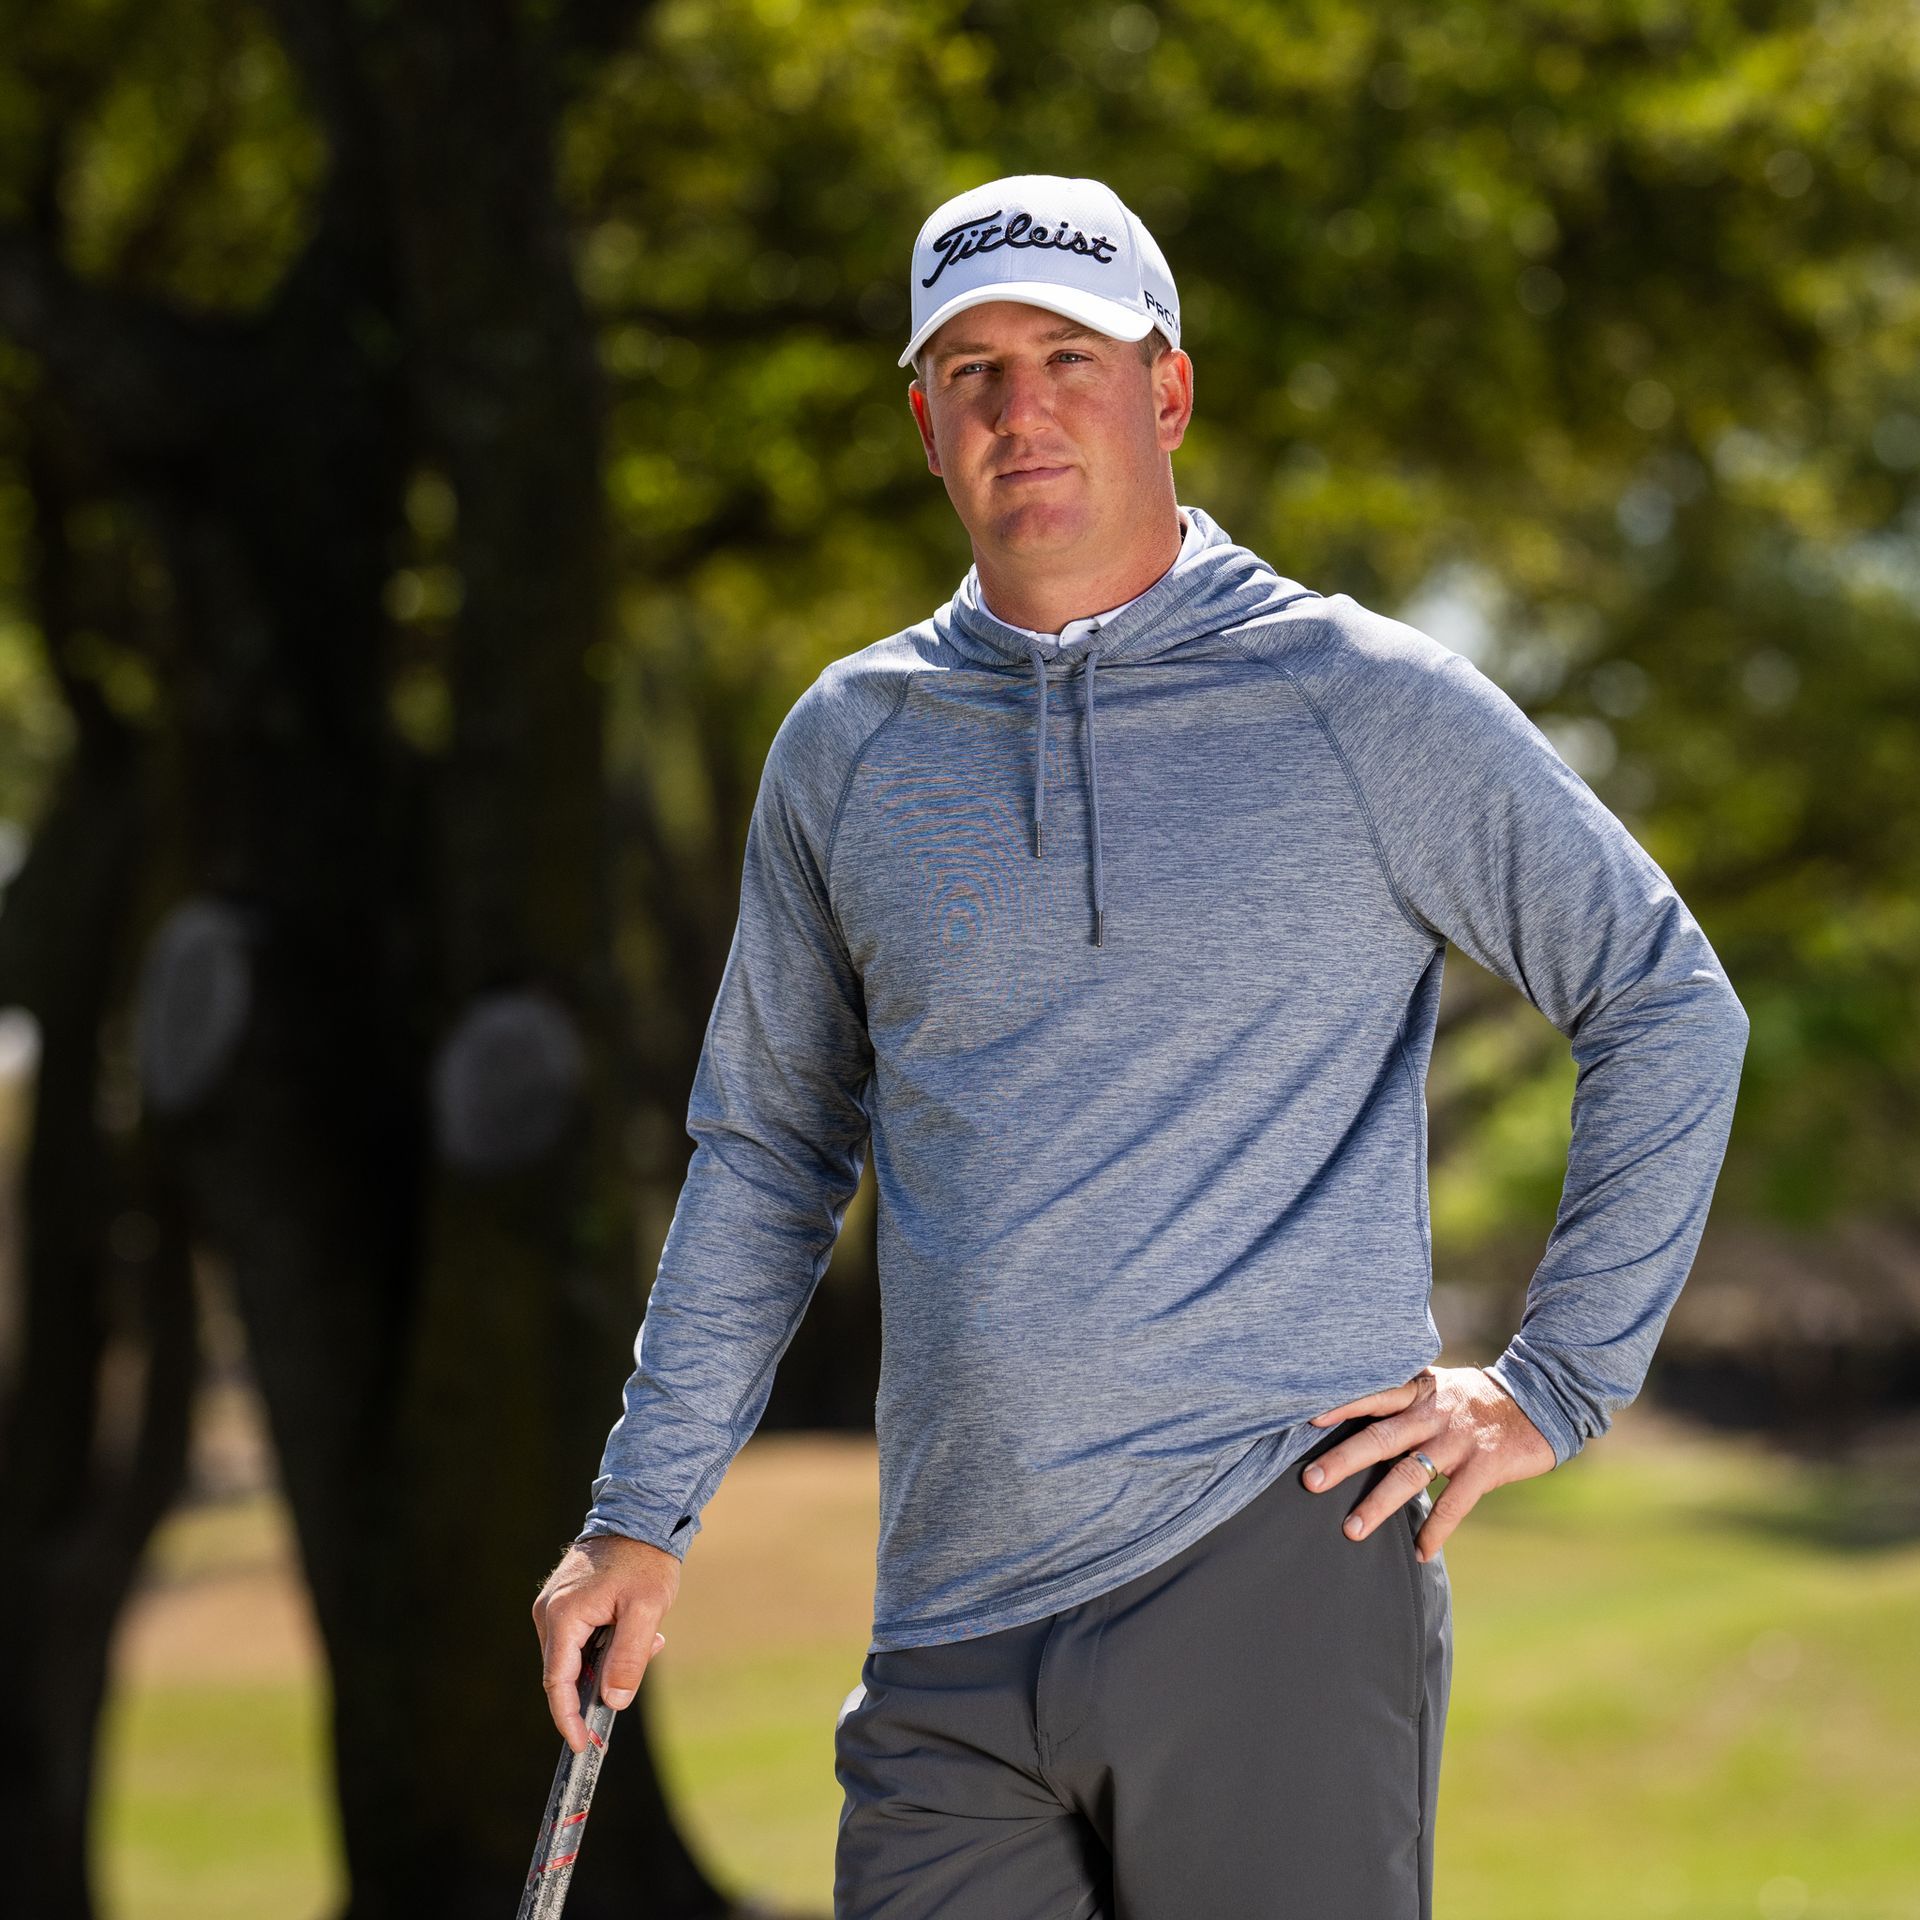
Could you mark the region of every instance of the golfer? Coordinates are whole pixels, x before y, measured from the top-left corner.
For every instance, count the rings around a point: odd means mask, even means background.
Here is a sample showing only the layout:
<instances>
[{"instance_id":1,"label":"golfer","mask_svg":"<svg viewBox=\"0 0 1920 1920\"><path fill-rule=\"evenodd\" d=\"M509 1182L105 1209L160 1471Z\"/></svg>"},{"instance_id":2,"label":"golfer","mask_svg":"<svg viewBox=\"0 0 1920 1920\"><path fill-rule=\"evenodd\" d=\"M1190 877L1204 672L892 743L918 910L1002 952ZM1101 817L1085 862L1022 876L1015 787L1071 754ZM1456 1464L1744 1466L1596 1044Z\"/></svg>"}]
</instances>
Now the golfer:
<instances>
[{"instance_id":1,"label":"golfer","mask_svg":"<svg viewBox=\"0 0 1920 1920\"><path fill-rule=\"evenodd\" d=\"M1421 1920L1430 1914L1438 1777L1453 1653L1445 1543L1486 1492L1563 1463L1634 1397L1697 1247L1730 1128L1748 1020L1712 948L1665 874L1489 677L1409 624L1289 579L1176 492L1171 463L1195 404L1176 288L1161 249L1110 187L1085 177L1012 176L958 196L930 215L912 251L911 412L974 554L953 596L923 621L828 664L772 740L746 840L738 921L690 1096L691 1155L584 1530L535 1602L553 1718L576 1749L579 1648L610 1620L609 1697L623 1705L640 1682L704 1507L756 1423L872 1153L884 1350L878 1399L880 1526L872 1642L837 1723L837 1920L1240 1920ZM1578 1068L1566 1184L1518 1329L1488 1367L1434 1365L1424 1088L1449 941L1510 983L1568 1038Z\"/></svg>"}]
</instances>

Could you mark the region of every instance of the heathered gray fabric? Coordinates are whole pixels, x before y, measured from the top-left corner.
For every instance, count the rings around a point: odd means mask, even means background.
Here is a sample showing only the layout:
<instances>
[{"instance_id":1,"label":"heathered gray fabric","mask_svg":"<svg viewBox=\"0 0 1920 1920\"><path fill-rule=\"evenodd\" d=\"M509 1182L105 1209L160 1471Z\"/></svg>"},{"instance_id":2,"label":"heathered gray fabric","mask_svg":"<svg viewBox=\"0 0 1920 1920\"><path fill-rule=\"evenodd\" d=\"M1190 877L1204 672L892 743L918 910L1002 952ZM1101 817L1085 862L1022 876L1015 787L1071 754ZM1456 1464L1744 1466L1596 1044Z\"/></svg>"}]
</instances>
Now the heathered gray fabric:
<instances>
[{"instance_id":1,"label":"heathered gray fabric","mask_svg":"<svg viewBox=\"0 0 1920 1920\"><path fill-rule=\"evenodd\" d=\"M1666 876L1491 678L1412 626L1289 580L1202 517L1206 550L1049 663L980 606L975 571L930 619L830 664L788 713L770 747L746 843L739 919L693 1085L687 1125L694 1146L584 1530L621 1532L683 1553L729 1462L753 1430L872 1151L883 1311L875 1650L955 1640L1043 1617L1159 1565L1254 1497L1319 1437L1310 1415L1407 1379L1442 1350L1431 1311L1424 1087L1448 939L1516 987L1569 1038L1578 1067L1567 1183L1518 1331L1492 1370L1565 1461L1636 1394L1697 1247L1730 1126L1748 1022L1722 966Z\"/></svg>"}]
</instances>

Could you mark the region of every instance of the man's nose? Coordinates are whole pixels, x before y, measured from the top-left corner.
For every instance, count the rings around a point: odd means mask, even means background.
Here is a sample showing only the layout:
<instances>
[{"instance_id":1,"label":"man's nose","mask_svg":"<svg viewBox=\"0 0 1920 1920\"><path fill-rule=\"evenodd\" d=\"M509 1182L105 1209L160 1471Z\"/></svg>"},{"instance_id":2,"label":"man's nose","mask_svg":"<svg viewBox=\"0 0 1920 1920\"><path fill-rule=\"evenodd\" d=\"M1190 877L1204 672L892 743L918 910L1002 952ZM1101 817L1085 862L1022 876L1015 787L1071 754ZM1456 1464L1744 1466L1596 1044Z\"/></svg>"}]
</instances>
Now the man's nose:
<instances>
[{"instance_id":1,"label":"man's nose","mask_svg":"<svg viewBox=\"0 0 1920 1920\"><path fill-rule=\"evenodd\" d=\"M1003 432L1020 432L1047 419L1049 410L1049 401L1044 372L1041 368L1010 365L1003 373L998 424Z\"/></svg>"}]
</instances>

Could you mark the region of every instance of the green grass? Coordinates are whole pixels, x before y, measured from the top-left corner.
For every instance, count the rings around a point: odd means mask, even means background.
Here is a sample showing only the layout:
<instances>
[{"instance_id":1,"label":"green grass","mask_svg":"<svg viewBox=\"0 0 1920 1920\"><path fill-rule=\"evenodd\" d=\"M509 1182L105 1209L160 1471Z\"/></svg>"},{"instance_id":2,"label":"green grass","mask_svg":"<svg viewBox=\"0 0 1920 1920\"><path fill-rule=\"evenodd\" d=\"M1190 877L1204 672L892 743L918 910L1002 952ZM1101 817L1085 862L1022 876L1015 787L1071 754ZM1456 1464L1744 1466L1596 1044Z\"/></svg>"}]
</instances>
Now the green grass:
<instances>
[{"instance_id":1,"label":"green grass","mask_svg":"<svg viewBox=\"0 0 1920 1920\"><path fill-rule=\"evenodd\" d=\"M1913 1531L1912 1484L1787 1464L1735 1443L1690 1440L1657 1449L1601 1443L1562 1471L1488 1495L1446 1546L1456 1605L1456 1660L1438 1826L1437 1920L1920 1920L1920 1536ZM322 1803L321 1699L311 1680L222 1692L150 1682L119 1699L108 1725L99 1843L108 1920L305 1920L322 1909L333 1875L332 1829ZM723 1878L821 1915L829 1910L837 1790L832 1779L832 1722L864 1651L864 1622L823 1622L816 1640L795 1639L788 1619L759 1646L669 1625L674 1657L656 1670L647 1704L667 1777L697 1848ZM784 1596L780 1567L758 1573L771 1612Z\"/></svg>"},{"instance_id":2,"label":"green grass","mask_svg":"<svg viewBox=\"0 0 1920 1920\"><path fill-rule=\"evenodd\" d=\"M1493 1494L1464 1524L1447 1552L1456 1598L1456 1660L1438 1829L1437 1908L1486 1920L1614 1920L1623 1915L1776 1920L1920 1920L1920 1541L1874 1543L1876 1486L1862 1477L1786 1466L1739 1448L1703 1446L1609 1458L1603 1445L1575 1467Z\"/></svg>"},{"instance_id":3,"label":"green grass","mask_svg":"<svg viewBox=\"0 0 1920 1920\"><path fill-rule=\"evenodd\" d=\"M864 1639L850 1650L844 1643L818 1653L746 1657L717 1670L673 1671L662 1661L651 1706L658 1734L663 1777L698 1856L731 1887L768 1892L824 1915L830 1908L839 1790L833 1774L834 1719L858 1669Z\"/></svg>"},{"instance_id":4,"label":"green grass","mask_svg":"<svg viewBox=\"0 0 1920 1920\"><path fill-rule=\"evenodd\" d=\"M311 1920L339 1895L336 1829L324 1793L324 1690L313 1681L233 1688L148 1686L129 1690L112 1706L105 1729L106 1782L96 1819L95 1846L103 1915L115 1920Z\"/></svg>"}]
</instances>

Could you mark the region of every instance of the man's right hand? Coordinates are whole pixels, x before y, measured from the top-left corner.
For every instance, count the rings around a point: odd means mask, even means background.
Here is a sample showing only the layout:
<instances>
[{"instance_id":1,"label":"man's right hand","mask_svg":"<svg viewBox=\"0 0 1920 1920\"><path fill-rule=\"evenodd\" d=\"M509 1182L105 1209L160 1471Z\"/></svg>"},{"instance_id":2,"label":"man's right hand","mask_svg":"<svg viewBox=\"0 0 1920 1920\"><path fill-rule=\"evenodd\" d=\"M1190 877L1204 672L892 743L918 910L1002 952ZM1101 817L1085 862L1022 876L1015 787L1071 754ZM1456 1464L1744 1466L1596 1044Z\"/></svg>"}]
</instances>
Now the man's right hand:
<instances>
[{"instance_id":1,"label":"man's right hand","mask_svg":"<svg viewBox=\"0 0 1920 1920\"><path fill-rule=\"evenodd\" d=\"M579 1709L579 1679L582 1648L598 1627L612 1621L614 1629L601 1676L601 1696L616 1710L629 1704L651 1660L666 1640L657 1625L677 1595L682 1565L674 1555L647 1543L618 1535L601 1535L570 1545L532 1605L532 1616L542 1644L543 1684L553 1722L575 1754L584 1750L587 1730Z\"/></svg>"}]
</instances>

